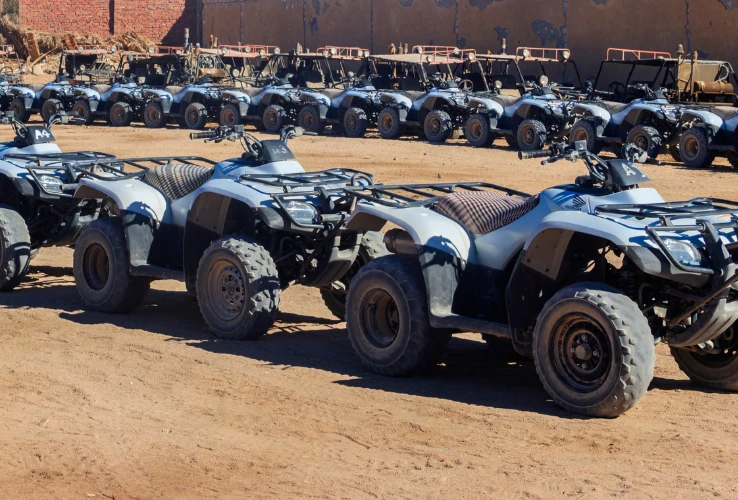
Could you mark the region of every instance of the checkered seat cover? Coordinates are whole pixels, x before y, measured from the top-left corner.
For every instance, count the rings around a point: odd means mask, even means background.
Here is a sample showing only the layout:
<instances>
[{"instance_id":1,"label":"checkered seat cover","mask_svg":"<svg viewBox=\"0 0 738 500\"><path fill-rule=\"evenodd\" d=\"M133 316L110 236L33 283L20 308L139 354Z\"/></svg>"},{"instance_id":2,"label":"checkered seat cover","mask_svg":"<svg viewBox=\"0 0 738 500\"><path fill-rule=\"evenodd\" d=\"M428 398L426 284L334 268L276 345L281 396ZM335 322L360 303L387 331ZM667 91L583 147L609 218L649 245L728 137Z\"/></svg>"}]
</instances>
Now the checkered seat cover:
<instances>
[{"instance_id":1,"label":"checkered seat cover","mask_svg":"<svg viewBox=\"0 0 738 500\"><path fill-rule=\"evenodd\" d=\"M616 114L625 109L631 105L630 103L621 103L609 101L598 101L594 103L594 104L606 110L612 115Z\"/></svg>"},{"instance_id":2,"label":"checkered seat cover","mask_svg":"<svg viewBox=\"0 0 738 500\"><path fill-rule=\"evenodd\" d=\"M535 208L539 201L539 196L525 197L513 197L498 193L486 192L457 192L443 197L437 204L437 211L461 223L473 233L479 235L491 232L513 222Z\"/></svg>"},{"instance_id":3,"label":"checkered seat cover","mask_svg":"<svg viewBox=\"0 0 738 500\"><path fill-rule=\"evenodd\" d=\"M738 108L722 106L716 106L711 110L715 115L719 116L722 120L727 121L732 119L738 116Z\"/></svg>"},{"instance_id":4,"label":"checkered seat cover","mask_svg":"<svg viewBox=\"0 0 738 500\"><path fill-rule=\"evenodd\" d=\"M170 164L157 166L150 169L143 175L143 181L159 190L170 200L175 200L183 197L192 192L201 186L211 177L214 170L197 165L168 163Z\"/></svg>"}]
</instances>

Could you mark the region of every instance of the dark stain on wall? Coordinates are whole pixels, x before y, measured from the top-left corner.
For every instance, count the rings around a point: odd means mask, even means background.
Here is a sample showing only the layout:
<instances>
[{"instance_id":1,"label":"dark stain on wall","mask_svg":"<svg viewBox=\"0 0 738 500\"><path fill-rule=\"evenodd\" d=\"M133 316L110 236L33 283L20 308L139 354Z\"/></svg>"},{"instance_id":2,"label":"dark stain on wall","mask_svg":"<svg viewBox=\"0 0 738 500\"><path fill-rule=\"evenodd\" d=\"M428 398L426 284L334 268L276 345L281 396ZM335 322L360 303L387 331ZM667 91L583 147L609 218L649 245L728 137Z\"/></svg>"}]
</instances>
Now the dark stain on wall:
<instances>
[{"instance_id":1,"label":"dark stain on wall","mask_svg":"<svg viewBox=\"0 0 738 500\"><path fill-rule=\"evenodd\" d=\"M549 41L554 42L556 47L565 47L565 26L562 27L561 34L550 22L540 19L536 20L532 25L533 32L541 39L541 46L547 46Z\"/></svg>"},{"instance_id":2,"label":"dark stain on wall","mask_svg":"<svg viewBox=\"0 0 738 500\"><path fill-rule=\"evenodd\" d=\"M503 39L507 39L509 35L509 32L507 28L501 27L495 27L494 30L497 34L498 36L498 40L500 43Z\"/></svg>"},{"instance_id":3,"label":"dark stain on wall","mask_svg":"<svg viewBox=\"0 0 738 500\"><path fill-rule=\"evenodd\" d=\"M738 8L738 0L717 0L721 3L722 3L726 10L732 10L736 8Z\"/></svg>"},{"instance_id":4,"label":"dark stain on wall","mask_svg":"<svg viewBox=\"0 0 738 500\"><path fill-rule=\"evenodd\" d=\"M468 0L471 7L475 7L482 11L488 6L494 2L500 2L503 0Z\"/></svg>"}]
</instances>

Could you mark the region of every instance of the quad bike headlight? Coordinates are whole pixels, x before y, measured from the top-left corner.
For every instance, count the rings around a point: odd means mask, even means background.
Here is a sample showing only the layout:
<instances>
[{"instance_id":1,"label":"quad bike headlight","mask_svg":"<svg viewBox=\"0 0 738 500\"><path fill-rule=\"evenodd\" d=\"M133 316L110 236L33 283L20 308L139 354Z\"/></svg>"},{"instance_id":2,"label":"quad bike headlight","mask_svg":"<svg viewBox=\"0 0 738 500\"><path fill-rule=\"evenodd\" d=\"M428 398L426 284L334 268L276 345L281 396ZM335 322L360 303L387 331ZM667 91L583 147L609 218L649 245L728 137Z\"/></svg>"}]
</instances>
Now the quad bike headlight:
<instances>
[{"instance_id":1,"label":"quad bike headlight","mask_svg":"<svg viewBox=\"0 0 738 500\"><path fill-rule=\"evenodd\" d=\"M538 82L539 86L544 87L548 86L549 82L549 78L545 75L541 75L538 80Z\"/></svg>"},{"instance_id":2,"label":"quad bike headlight","mask_svg":"<svg viewBox=\"0 0 738 500\"><path fill-rule=\"evenodd\" d=\"M317 221L319 214L316 208L309 203L294 201L290 201L284 206L296 222L303 224L312 224Z\"/></svg>"},{"instance_id":3,"label":"quad bike headlight","mask_svg":"<svg viewBox=\"0 0 738 500\"><path fill-rule=\"evenodd\" d=\"M43 175L39 176L39 182L45 191L53 193L62 193L63 181L56 177L48 175Z\"/></svg>"},{"instance_id":4,"label":"quad bike headlight","mask_svg":"<svg viewBox=\"0 0 738 500\"><path fill-rule=\"evenodd\" d=\"M698 249L688 242L674 239L664 238L664 244L666 247L672 254L678 262L686 265L697 266L701 265L703 259L701 254Z\"/></svg>"}]
</instances>

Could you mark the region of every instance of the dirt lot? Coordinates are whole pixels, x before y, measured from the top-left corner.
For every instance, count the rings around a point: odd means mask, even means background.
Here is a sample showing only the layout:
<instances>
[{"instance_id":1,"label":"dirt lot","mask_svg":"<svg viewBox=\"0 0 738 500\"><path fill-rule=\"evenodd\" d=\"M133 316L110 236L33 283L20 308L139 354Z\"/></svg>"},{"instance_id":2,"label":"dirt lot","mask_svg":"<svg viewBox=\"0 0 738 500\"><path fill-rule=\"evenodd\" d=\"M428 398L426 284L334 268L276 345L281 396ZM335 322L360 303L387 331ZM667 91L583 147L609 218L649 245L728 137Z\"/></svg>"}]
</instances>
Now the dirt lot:
<instances>
[{"instance_id":1,"label":"dirt lot","mask_svg":"<svg viewBox=\"0 0 738 500\"><path fill-rule=\"evenodd\" d=\"M2 497L94 498L205 497L431 498L627 496L657 498L738 497L738 396L692 388L664 348L659 346L655 378L648 396L634 409L616 420L585 420L563 412L550 401L530 364L491 357L476 334L453 339L443 363L427 376L394 380L369 373L351 353L344 324L333 320L315 291L296 287L284 293L279 321L269 335L254 343L222 341L209 334L194 302L177 282L157 281L144 306L124 317L84 312L73 285L70 249L45 249L33 263L33 270L19 290L0 296L0 486ZM434 146L414 141L304 137L291 142L297 156L309 171L338 166L368 170L387 182L486 180L533 192L583 173L582 166L560 163L544 168L535 161L521 162L507 149L476 150L457 144ZM198 154L220 159L239 152L237 144L208 145L187 140L187 131L58 126L54 132L64 150L95 149L122 155ZM736 198L738 174L732 170L690 171L668 164L644 167L667 200L704 195ZM0 139L11 137L6 127Z\"/></svg>"}]
</instances>

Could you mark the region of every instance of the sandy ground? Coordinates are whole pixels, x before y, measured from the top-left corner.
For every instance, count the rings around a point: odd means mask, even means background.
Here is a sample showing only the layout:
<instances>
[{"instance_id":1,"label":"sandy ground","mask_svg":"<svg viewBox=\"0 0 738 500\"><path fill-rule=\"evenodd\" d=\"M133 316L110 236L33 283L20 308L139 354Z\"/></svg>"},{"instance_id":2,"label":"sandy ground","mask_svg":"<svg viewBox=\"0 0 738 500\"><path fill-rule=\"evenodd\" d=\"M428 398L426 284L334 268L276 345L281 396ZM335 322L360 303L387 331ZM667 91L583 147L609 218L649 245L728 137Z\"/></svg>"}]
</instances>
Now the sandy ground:
<instances>
[{"instance_id":1,"label":"sandy ground","mask_svg":"<svg viewBox=\"0 0 738 500\"><path fill-rule=\"evenodd\" d=\"M284 293L279 320L268 336L256 342L219 341L209 333L194 302L177 282L157 281L145 304L130 315L114 316L83 311L73 284L70 249L45 249L34 262L31 274L18 290L0 296L0 493L1 497L109 498L192 497L428 498L595 497L686 498L738 497L738 395L706 391L691 386L663 347L659 347L655 378L647 397L634 409L614 420L582 419L562 411L550 401L537 378L532 363L492 357L476 334L454 338L441 365L426 376L396 380L372 374L352 355L343 323L333 320L314 290L296 287ZM339 166L367 170L385 182L485 180L532 192L583 174L583 166L560 163L544 168L535 161L521 162L506 149L475 150L457 143L438 147L412 140L388 142L372 137L362 140L303 136L290 144L308 171ZM187 130L58 126L54 132L64 150L95 149L122 155L197 154L219 159L237 154L237 144L208 145L187 140ZM736 198L738 175L732 170L689 171L675 164L644 167L667 200L704 195ZM10 138L6 127L0 139Z\"/></svg>"}]
</instances>

